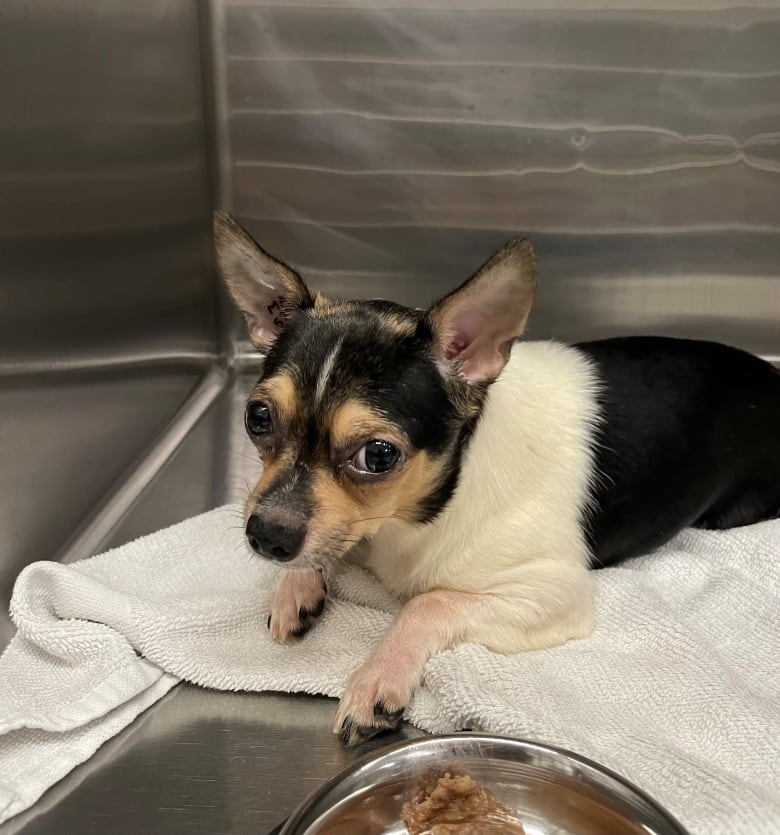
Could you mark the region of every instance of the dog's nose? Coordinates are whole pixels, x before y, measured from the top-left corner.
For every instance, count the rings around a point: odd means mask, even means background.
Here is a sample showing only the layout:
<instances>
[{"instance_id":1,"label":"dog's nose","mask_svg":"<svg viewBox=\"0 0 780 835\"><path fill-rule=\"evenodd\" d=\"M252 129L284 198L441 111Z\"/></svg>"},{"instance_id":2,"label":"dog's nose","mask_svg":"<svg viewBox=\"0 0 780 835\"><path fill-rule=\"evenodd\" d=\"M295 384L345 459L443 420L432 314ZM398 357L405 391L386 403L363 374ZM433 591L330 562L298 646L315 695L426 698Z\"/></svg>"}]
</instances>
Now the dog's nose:
<instances>
[{"instance_id":1,"label":"dog's nose","mask_svg":"<svg viewBox=\"0 0 780 835\"><path fill-rule=\"evenodd\" d=\"M247 541L254 552L263 557L283 562L292 560L298 553L306 533L305 527L289 526L270 521L265 521L256 515L251 515L247 523L246 530Z\"/></svg>"}]
</instances>

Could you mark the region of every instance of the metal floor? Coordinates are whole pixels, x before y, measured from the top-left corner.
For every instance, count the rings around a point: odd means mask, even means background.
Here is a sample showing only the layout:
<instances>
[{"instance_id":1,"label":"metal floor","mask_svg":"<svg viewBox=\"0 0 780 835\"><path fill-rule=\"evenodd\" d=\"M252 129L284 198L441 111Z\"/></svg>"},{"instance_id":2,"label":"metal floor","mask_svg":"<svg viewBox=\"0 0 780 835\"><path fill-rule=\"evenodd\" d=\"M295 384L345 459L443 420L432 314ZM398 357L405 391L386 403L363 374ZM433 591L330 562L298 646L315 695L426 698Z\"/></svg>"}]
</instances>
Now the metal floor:
<instances>
[{"instance_id":1,"label":"metal floor","mask_svg":"<svg viewBox=\"0 0 780 835\"><path fill-rule=\"evenodd\" d=\"M263 835L287 817L316 786L358 755L395 740L420 734L410 726L391 736L367 743L356 751L345 751L330 730L336 706L335 699L269 694L222 693L181 684L48 792L34 807L0 827L1 835L72 835L91 832L118 835L146 833L184 833L198 835Z\"/></svg>"},{"instance_id":2,"label":"metal floor","mask_svg":"<svg viewBox=\"0 0 780 835\"><path fill-rule=\"evenodd\" d=\"M330 730L336 707L335 700L302 696L222 693L181 684L48 792L34 807L0 827L0 835L69 835L73 833L221 833L262 835L288 816L302 799L321 782L360 753L398 738L419 733L410 727L356 751L345 751ZM114 546L241 496L259 468L254 450L244 436L242 416L246 396L258 373L232 373L215 368L207 372L186 403L108 495L93 517L67 548L71 554Z\"/></svg>"}]
</instances>

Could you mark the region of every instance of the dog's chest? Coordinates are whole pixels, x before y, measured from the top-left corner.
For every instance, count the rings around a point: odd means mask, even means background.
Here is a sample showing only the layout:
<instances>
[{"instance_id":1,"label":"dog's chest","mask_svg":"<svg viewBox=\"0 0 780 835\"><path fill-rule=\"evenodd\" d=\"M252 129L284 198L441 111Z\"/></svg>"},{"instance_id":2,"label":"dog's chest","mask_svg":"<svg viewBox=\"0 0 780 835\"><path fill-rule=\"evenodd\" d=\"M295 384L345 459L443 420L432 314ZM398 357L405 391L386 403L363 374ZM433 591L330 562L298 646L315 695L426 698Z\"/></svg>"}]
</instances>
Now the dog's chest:
<instances>
[{"instance_id":1,"label":"dog's chest","mask_svg":"<svg viewBox=\"0 0 780 835\"><path fill-rule=\"evenodd\" d=\"M401 598L408 598L440 585L454 586L446 557L443 559L430 541L430 533L422 531L416 526L401 522L391 522L384 526L371 541L365 563L377 576L387 589Z\"/></svg>"},{"instance_id":2,"label":"dog's chest","mask_svg":"<svg viewBox=\"0 0 780 835\"><path fill-rule=\"evenodd\" d=\"M463 459L458 487L447 506L433 521L420 526L395 520L383 526L371 542L367 564L391 592L406 598L434 588L501 593L502 585L516 581L526 565L543 560L569 560L587 565L588 555L581 523L583 506L587 500L592 470L593 425L596 418L596 381L591 367L576 350L553 343L526 343L517 345L503 374L490 390L484 413Z\"/></svg>"}]
</instances>

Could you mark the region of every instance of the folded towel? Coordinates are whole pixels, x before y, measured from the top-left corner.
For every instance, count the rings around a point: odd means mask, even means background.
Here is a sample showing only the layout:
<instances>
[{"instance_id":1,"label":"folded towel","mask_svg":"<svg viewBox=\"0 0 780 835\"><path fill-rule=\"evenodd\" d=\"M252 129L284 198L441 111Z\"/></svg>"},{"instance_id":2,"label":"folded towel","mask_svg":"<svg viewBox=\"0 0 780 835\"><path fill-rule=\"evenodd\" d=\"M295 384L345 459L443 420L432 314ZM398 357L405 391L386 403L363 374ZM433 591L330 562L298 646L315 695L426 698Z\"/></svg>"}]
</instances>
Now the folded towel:
<instances>
[{"instance_id":1,"label":"folded towel","mask_svg":"<svg viewBox=\"0 0 780 835\"><path fill-rule=\"evenodd\" d=\"M726 532L686 531L657 553L596 573L597 627L591 638L553 649L503 657L475 645L465 645L432 659L406 718L429 732L446 732L468 728L535 738L575 750L624 774L659 800L697 835L780 833L780 520ZM249 556L235 522L236 508L221 508L91 559L68 566L42 562L28 566L18 577L10 609L19 631L0 660L0 822L20 812L181 679L217 689L295 691L340 696L349 673L365 659L399 607L363 569L348 565L332 584L333 596L319 624L297 645L285 648L271 642L266 626L270 596L281 569Z\"/></svg>"}]
</instances>

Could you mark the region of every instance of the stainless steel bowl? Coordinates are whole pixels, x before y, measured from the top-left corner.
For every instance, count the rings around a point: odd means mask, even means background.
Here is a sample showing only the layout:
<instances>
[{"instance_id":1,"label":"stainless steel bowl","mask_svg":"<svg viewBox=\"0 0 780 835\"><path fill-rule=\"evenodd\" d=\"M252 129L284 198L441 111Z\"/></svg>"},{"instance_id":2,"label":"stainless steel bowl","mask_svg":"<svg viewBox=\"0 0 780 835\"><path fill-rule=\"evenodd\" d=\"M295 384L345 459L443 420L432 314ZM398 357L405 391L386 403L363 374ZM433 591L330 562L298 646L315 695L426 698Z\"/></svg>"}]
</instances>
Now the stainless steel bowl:
<instances>
[{"instance_id":1,"label":"stainless steel bowl","mask_svg":"<svg viewBox=\"0 0 780 835\"><path fill-rule=\"evenodd\" d=\"M442 771L450 767L464 771L492 791L501 802L515 810L528 835L687 835L686 830L656 802L626 780L598 764L564 750L529 741L490 735L466 733L405 741L379 750L353 763L318 788L287 821L280 835L401 835L407 832L401 820L402 804L412 797L417 780L432 769Z\"/></svg>"}]
</instances>

